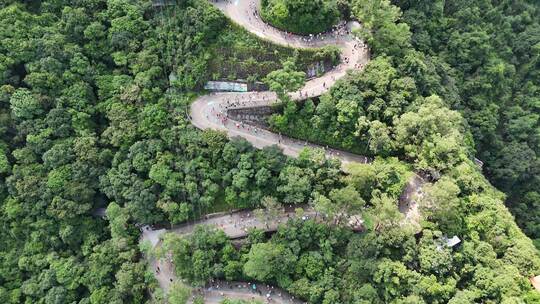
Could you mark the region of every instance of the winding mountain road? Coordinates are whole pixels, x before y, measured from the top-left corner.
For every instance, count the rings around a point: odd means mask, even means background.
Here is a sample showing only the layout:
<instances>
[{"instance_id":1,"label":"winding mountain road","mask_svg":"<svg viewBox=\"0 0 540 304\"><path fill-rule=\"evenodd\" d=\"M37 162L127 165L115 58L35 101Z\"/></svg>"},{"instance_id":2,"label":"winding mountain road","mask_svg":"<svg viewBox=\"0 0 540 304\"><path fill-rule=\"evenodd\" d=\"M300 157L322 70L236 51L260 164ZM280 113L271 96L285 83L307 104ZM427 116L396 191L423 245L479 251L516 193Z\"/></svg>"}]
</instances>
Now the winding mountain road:
<instances>
[{"instance_id":1,"label":"winding mountain road","mask_svg":"<svg viewBox=\"0 0 540 304\"><path fill-rule=\"evenodd\" d=\"M249 210L238 211L228 214L218 214L200 220L187 223L168 229L153 229L148 226L141 227L142 231L142 236L141 241L150 243L152 248L157 247L161 240L162 234L170 232L185 235L192 233L194 229L197 225L206 225L215 227L222 230L229 238L234 239L246 237L249 229L255 228L264 230L268 232L277 230L279 225L286 222L291 218L299 217L306 220L316 218L317 216L316 212L309 208L305 208L302 215L297 215L294 208L283 209L276 218L265 220L259 218L254 215L253 211ZM253 297L264 301L264 297L250 289L245 287L246 283L237 282L235 283L222 282L221 284L213 284L210 289L206 288L201 294L205 297L205 303L218 303L226 296L230 296L235 295L235 298L250 299ZM167 292L176 277L171 257L160 259L149 258L149 263L160 288ZM272 287L276 294L272 293L273 303L297 303L297 301L287 301L295 299L283 291ZM262 292L266 295L269 292Z\"/></svg>"},{"instance_id":2,"label":"winding mountain road","mask_svg":"<svg viewBox=\"0 0 540 304\"><path fill-rule=\"evenodd\" d=\"M369 61L369 50L363 42L350 33L361 25L357 22L351 22L342 25L334 31L309 37L294 35L276 29L264 23L259 16L260 0L211 0L212 3L234 22L261 38L281 45L298 48L317 48L329 45L338 46L341 51L341 63L320 77L309 80L300 90L289 94L292 100L301 100L322 95L339 79L346 75L347 71L354 69L363 69ZM368 163L372 161L367 157L333 149L325 149L321 146L290 138L231 119L227 115L227 111L231 109L272 105L278 101L276 94L272 92L247 92L245 93L214 93L199 97L191 104L190 115L192 124L199 129L212 129L225 132L229 137L242 137L258 148L274 145L280 147L285 155L296 157L306 146L324 149L327 157L339 158L345 171L349 163ZM208 219L171 229L153 230L149 227L143 227L142 239L150 242L154 248L158 243L161 234L165 232L190 233L196 224L210 224L222 229L231 238L244 236L248 228L256 227L271 231L276 228L281 220L269 223L263 223L253 218L247 220L245 212L236 214ZM202 291L206 303L219 303L224 297L231 296L237 298L250 299L254 298L270 302L265 292L262 296L247 288L247 283L231 283L223 282L221 288L211 287ZM416 197L425 181L416 174L407 185L400 200L400 211L405 214L408 221L417 222L419 217ZM152 269L161 269L155 273L159 284L164 291L168 290L174 277L174 267L170 259L150 260ZM294 304L301 302L279 289L269 287L276 293L271 296L271 303ZM241 226L237 226L238 221L242 222Z\"/></svg>"},{"instance_id":3,"label":"winding mountain road","mask_svg":"<svg viewBox=\"0 0 540 304\"><path fill-rule=\"evenodd\" d=\"M320 77L309 80L300 90L289 94L294 101L322 95L339 79L346 75L347 71L353 69L362 69L369 60L369 51L362 41L352 35L351 30L361 27L358 22L350 22L341 26L337 30L311 37L300 36L283 32L264 23L257 14L261 0L238 0L234 1L218 1L212 3L232 20L252 33L259 37L281 45L299 48L318 48L329 45L333 45L339 47L341 51L341 63L333 69ZM190 114L192 124L200 129L212 129L226 132L230 138L239 136L244 138L257 148L274 145L279 146L285 155L296 157L306 146L324 148L321 146L289 138L227 118L227 110L248 107L267 106L279 102L275 92L247 92L245 93L216 93L203 96L195 100L191 105ZM340 159L343 165L353 162L369 163L369 158L339 150L327 149L326 153L327 157L336 157Z\"/></svg>"}]
</instances>

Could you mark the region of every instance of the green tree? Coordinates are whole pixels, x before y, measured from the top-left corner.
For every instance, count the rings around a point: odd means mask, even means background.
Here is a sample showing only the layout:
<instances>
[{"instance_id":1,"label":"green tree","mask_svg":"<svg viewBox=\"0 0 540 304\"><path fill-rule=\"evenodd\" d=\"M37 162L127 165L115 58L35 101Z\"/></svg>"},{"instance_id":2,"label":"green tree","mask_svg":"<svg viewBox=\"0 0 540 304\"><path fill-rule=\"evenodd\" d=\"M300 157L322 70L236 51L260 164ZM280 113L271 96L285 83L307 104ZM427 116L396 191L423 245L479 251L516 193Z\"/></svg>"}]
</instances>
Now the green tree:
<instances>
[{"instance_id":1,"label":"green tree","mask_svg":"<svg viewBox=\"0 0 540 304\"><path fill-rule=\"evenodd\" d=\"M25 119L29 119L34 118L44 112L44 108L42 102L27 89L20 88L14 92L10 99L10 103L13 114L16 118Z\"/></svg>"},{"instance_id":2,"label":"green tree","mask_svg":"<svg viewBox=\"0 0 540 304\"><path fill-rule=\"evenodd\" d=\"M318 33L326 31L337 22L340 16L338 8L337 2L332 0L315 0L311 1L303 0L264 0L260 3L262 8L261 13L262 18L273 25L279 28L287 31L301 34Z\"/></svg>"},{"instance_id":3,"label":"green tree","mask_svg":"<svg viewBox=\"0 0 540 304\"><path fill-rule=\"evenodd\" d=\"M289 249L283 246L269 243L260 243L252 246L247 256L247 260L244 266L244 273L248 276L261 281L274 281L288 286L290 279L289 277L292 271L291 267L296 260L296 258Z\"/></svg>"},{"instance_id":4,"label":"green tree","mask_svg":"<svg viewBox=\"0 0 540 304\"><path fill-rule=\"evenodd\" d=\"M373 224L372 229L376 231L383 231L390 229L399 225L403 218L403 215L399 211L397 207L397 203L391 198L384 194L379 196L374 197L371 202L373 204L373 208L370 211L370 217Z\"/></svg>"},{"instance_id":5,"label":"green tree","mask_svg":"<svg viewBox=\"0 0 540 304\"><path fill-rule=\"evenodd\" d=\"M258 209L254 211L258 218L263 221L267 222L277 220L283 212L283 206L278 202L276 198L267 196L266 196L261 200L261 204L264 209Z\"/></svg>"},{"instance_id":6,"label":"green tree","mask_svg":"<svg viewBox=\"0 0 540 304\"><path fill-rule=\"evenodd\" d=\"M293 166L286 166L281 172L279 176L279 182L280 184L276 190L283 196L283 202L289 204L297 204L305 202L311 193L312 190L313 174L310 169L304 169Z\"/></svg>"},{"instance_id":7,"label":"green tree","mask_svg":"<svg viewBox=\"0 0 540 304\"><path fill-rule=\"evenodd\" d=\"M203 285L211 278L220 277L223 273L223 268L230 262L234 255L228 254L228 250L233 248L224 232L207 226L199 225L195 229L189 236L184 237L171 233L165 236L163 244L163 252L172 252L176 274L180 277L188 280L198 285Z\"/></svg>"},{"instance_id":8,"label":"green tree","mask_svg":"<svg viewBox=\"0 0 540 304\"><path fill-rule=\"evenodd\" d=\"M461 115L458 112L450 110L444 106L441 99L436 96L431 96L426 99L424 104L415 112L407 112L397 119L395 123L395 130L396 142L399 147L404 150L407 156L415 160L416 165L418 169L429 170L436 173L450 168L462 161L466 160L472 149L470 145L468 147L469 138L464 128L464 122Z\"/></svg>"},{"instance_id":9,"label":"green tree","mask_svg":"<svg viewBox=\"0 0 540 304\"><path fill-rule=\"evenodd\" d=\"M460 196L459 198L460 191L459 187L449 178L444 177L432 185L425 186L423 197L419 198L420 202L420 207L424 215L431 218L431 221L437 223L439 229L449 235L460 234L463 224L461 217L464 211L463 212Z\"/></svg>"},{"instance_id":10,"label":"green tree","mask_svg":"<svg viewBox=\"0 0 540 304\"><path fill-rule=\"evenodd\" d=\"M167 298L168 303L173 304L186 304L189 299L191 295L191 289L183 284L179 282L176 281L171 284L170 289L168 293Z\"/></svg>"},{"instance_id":11,"label":"green tree","mask_svg":"<svg viewBox=\"0 0 540 304\"><path fill-rule=\"evenodd\" d=\"M366 202L363 199L353 186L350 185L340 189L333 189L329 194L328 198L320 194L315 197L314 204L315 210L327 216L334 221L335 224L347 224L350 216L359 216ZM345 223L341 222L345 219Z\"/></svg>"},{"instance_id":12,"label":"green tree","mask_svg":"<svg viewBox=\"0 0 540 304\"><path fill-rule=\"evenodd\" d=\"M354 15L362 21L364 26L360 33L363 38L367 40L368 44L374 49L377 54L400 55L411 46L410 42L412 34L409 27L406 23L398 23L401 16L401 11L398 6L394 6L389 0L373 1L359 1L354 1L351 5Z\"/></svg>"},{"instance_id":13,"label":"green tree","mask_svg":"<svg viewBox=\"0 0 540 304\"><path fill-rule=\"evenodd\" d=\"M290 59L282 62L282 69L277 70L272 72L267 75L264 81L266 82L271 90L277 93L278 97L282 100L286 100L286 93L291 92L297 90L301 88L305 81L306 74L300 71L296 71L295 63Z\"/></svg>"}]
</instances>

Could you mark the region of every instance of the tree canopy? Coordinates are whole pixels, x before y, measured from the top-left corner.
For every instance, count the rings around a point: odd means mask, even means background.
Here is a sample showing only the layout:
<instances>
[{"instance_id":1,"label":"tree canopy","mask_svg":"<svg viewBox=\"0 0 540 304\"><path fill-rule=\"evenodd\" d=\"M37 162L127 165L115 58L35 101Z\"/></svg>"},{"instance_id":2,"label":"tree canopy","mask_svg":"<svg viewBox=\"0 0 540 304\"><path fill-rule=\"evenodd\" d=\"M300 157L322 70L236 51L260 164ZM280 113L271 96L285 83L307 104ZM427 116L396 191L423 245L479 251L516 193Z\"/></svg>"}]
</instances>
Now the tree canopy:
<instances>
[{"instance_id":1,"label":"tree canopy","mask_svg":"<svg viewBox=\"0 0 540 304\"><path fill-rule=\"evenodd\" d=\"M261 0L261 17L272 25L286 31L301 34L311 34L323 32L327 30L332 26L337 23L340 17L340 12L338 8L338 4L336 0Z\"/></svg>"},{"instance_id":2,"label":"tree canopy","mask_svg":"<svg viewBox=\"0 0 540 304\"><path fill-rule=\"evenodd\" d=\"M241 208L266 208L264 216L273 217L281 205L314 206L321 214L317 220L292 219L271 236L253 230L242 246L232 242L218 229L199 226L190 236L167 235L162 248L171 252L179 278L200 287L213 278L250 281L258 280L277 285L309 303L537 303L539 298L526 279L540 273L540 260L533 244L515 223L533 238L539 239L538 149L539 7L532 1L392 1L300 1L270 0L263 3L263 18L294 32L323 31L348 11L365 25L357 34L368 41L373 58L363 71L351 71L323 96L298 103L288 102L268 120L272 129L288 135L374 157L372 164L354 164L344 173L338 161L326 158L321 150L305 149L298 158L288 158L276 146L258 150L242 139L230 139L222 132L197 130L190 124L187 110L208 79L267 80L271 88L282 96L302 85L306 68L318 61L336 63L337 49L295 50L266 43L234 25L207 0L170 1L176 5L154 6L148 0L36 1L0 0L0 253L0 299L5 303L149 303L157 284L140 249L138 224L177 224L201 218L204 214ZM417 199L421 213L421 235L411 228L398 208L400 195L415 170L431 180ZM361 216L366 231L356 234L342 224L350 214ZM189 290L179 283L174 285L167 301L183 303ZM487 180L473 161L474 155L484 161ZM455 234L461 244L449 249L444 241ZM506 199L517 221L503 205Z\"/></svg>"}]
</instances>

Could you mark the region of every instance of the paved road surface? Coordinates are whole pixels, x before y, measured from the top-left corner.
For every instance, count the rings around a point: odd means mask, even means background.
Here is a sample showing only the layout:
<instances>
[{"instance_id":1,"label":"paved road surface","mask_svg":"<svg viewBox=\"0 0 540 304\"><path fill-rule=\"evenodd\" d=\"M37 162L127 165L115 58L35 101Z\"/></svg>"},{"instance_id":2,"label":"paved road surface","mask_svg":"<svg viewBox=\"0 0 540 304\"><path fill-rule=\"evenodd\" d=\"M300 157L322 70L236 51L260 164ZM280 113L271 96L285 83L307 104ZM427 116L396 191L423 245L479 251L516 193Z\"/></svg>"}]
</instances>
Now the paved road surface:
<instances>
[{"instance_id":1,"label":"paved road surface","mask_svg":"<svg viewBox=\"0 0 540 304\"><path fill-rule=\"evenodd\" d=\"M262 229L268 232L272 231L276 231L279 225L288 221L289 218L295 217L295 212L293 209L283 210L281 215L271 221L262 220L255 216L252 211L245 210L213 217L201 220L189 222L170 229L160 229L154 230L150 227L146 226L142 227L143 231L142 241L149 241L154 248L159 242L161 235L166 232L173 232L179 234L188 234L192 232L197 225L206 225L213 226L224 231L227 236L232 239L236 239L246 237L250 228L255 228ZM315 217L316 213L310 209L304 209L304 216L311 218Z\"/></svg>"},{"instance_id":2,"label":"paved road surface","mask_svg":"<svg viewBox=\"0 0 540 304\"><path fill-rule=\"evenodd\" d=\"M255 283L255 289L253 289L253 283L239 282L234 282L216 281L205 288L201 294L204 296L205 303L210 304L218 304L225 298L249 300L257 300L263 303L283 303L300 304L304 303L288 293L278 288L262 284Z\"/></svg>"}]
</instances>

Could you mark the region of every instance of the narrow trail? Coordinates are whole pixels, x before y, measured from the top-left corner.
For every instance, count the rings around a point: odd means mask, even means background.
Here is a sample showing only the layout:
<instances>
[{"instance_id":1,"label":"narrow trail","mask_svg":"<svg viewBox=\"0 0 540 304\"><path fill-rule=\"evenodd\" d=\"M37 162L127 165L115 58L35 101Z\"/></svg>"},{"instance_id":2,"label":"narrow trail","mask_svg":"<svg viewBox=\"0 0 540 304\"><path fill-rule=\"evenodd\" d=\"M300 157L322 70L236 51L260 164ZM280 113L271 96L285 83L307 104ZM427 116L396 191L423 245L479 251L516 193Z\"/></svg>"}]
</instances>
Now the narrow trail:
<instances>
[{"instance_id":1,"label":"narrow trail","mask_svg":"<svg viewBox=\"0 0 540 304\"><path fill-rule=\"evenodd\" d=\"M287 33L274 28L263 22L258 15L261 0L209 0L234 22L260 38L285 46L297 48L318 48L329 45L338 46L341 51L341 63L320 77L308 80L300 90L289 94L292 100L301 100L311 97L316 97L326 93L335 82L346 75L347 71L355 69L363 69L370 59L369 49L362 41L352 35L351 31L361 26L358 22L350 22L341 26L337 31L306 37ZM278 101L275 92L248 92L246 93L214 93L199 97L191 104L190 115L192 124L199 129L211 129L225 132L230 137L242 137L258 148L274 145L280 147L285 155L296 157L306 147L319 148L324 149L327 158L339 158L345 171L349 163L368 163L372 160L367 157L333 149L326 149L322 146L290 138L228 118L227 111L233 109L272 105ZM151 242L153 248L157 246L161 235L166 232L174 232L182 234L190 233L197 224L210 224L224 230L229 237L234 238L245 236L247 229L255 227L273 232L281 222L288 219L288 215L267 224L253 217L245 217L247 212L207 219L170 229L153 230L149 227L143 227L142 240ZM207 287L201 291L206 303L218 303L226 297L242 299L253 299L260 300L264 303L298 304L303 303L278 288L259 287L262 293L253 292L245 282L220 282ZM425 181L416 174L408 183L400 199L399 209L405 215L406 221L417 222L420 217L415 199ZM160 269L155 275L161 289L167 292L174 277L174 266L170 257L158 261L154 259L150 260L151 269ZM267 300L267 294L271 291L271 300ZM237 226L238 221L242 222L242 226Z\"/></svg>"}]
</instances>

